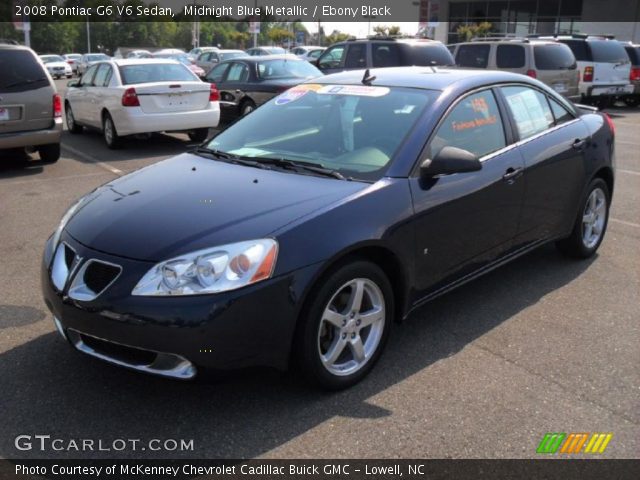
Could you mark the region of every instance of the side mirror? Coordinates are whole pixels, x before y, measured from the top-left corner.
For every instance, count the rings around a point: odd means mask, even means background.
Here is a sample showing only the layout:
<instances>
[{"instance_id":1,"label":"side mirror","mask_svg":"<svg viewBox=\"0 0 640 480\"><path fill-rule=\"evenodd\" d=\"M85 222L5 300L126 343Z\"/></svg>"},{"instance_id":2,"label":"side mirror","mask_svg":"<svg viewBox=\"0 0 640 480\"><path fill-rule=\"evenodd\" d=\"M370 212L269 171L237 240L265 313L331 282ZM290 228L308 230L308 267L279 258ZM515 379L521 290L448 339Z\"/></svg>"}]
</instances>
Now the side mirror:
<instances>
[{"instance_id":1,"label":"side mirror","mask_svg":"<svg viewBox=\"0 0 640 480\"><path fill-rule=\"evenodd\" d=\"M457 173L471 172L480 170L482 167L481 163L476 155L466 150L450 146L445 146L440 151L433 159L425 159L420 166L420 178L426 180L438 175L445 175Z\"/></svg>"},{"instance_id":2,"label":"side mirror","mask_svg":"<svg viewBox=\"0 0 640 480\"><path fill-rule=\"evenodd\" d=\"M68 82L67 83L67 87L79 87L80 85L80 81L78 80L72 80Z\"/></svg>"}]
</instances>

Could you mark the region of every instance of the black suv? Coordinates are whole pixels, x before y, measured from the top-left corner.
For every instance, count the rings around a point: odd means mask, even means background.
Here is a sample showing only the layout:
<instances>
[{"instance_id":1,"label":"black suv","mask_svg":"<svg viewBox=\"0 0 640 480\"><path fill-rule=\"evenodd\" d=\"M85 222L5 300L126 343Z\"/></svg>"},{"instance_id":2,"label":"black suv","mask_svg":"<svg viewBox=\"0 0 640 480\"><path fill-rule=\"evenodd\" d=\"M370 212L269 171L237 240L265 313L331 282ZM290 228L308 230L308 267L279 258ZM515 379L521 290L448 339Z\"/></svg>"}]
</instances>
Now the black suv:
<instances>
[{"instance_id":1,"label":"black suv","mask_svg":"<svg viewBox=\"0 0 640 480\"><path fill-rule=\"evenodd\" d=\"M441 42L427 39L375 37L364 39L354 39L334 44L325 50L315 63L323 73L328 74L346 70L404 66L454 65L454 60L450 52Z\"/></svg>"}]
</instances>

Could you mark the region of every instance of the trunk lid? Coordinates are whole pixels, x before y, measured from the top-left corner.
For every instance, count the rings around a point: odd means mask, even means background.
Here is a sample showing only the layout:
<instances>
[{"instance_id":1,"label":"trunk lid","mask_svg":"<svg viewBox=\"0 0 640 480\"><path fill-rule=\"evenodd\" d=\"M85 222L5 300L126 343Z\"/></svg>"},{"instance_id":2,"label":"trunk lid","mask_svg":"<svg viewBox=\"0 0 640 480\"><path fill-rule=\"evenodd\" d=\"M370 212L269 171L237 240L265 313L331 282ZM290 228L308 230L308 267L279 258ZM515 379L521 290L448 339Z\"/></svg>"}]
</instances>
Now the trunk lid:
<instances>
[{"instance_id":1,"label":"trunk lid","mask_svg":"<svg viewBox=\"0 0 640 480\"><path fill-rule=\"evenodd\" d=\"M163 113L193 111L201 110L206 108L209 102L210 88L209 84L195 81L191 82L180 81L178 82L163 82L147 83L143 85L135 85L134 87L138 97L141 109L146 113Z\"/></svg>"}]
</instances>

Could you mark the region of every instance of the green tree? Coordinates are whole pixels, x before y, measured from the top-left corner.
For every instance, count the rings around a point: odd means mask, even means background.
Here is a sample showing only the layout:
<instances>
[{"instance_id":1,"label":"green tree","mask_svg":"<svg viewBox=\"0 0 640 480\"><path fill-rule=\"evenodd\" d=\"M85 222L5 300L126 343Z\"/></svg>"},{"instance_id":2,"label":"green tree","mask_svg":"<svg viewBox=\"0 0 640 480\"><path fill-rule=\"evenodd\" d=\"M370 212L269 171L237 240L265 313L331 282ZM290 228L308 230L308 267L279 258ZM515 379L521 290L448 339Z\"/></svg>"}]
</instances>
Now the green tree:
<instances>
[{"instance_id":1,"label":"green tree","mask_svg":"<svg viewBox=\"0 0 640 480\"><path fill-rule=\"evenodd\" d=\"M326 44L329 45L347 40L351 37L350 35L343 32L337 31L339 30L334 30L331 34L326 37Z\"/></svg>"},{"instance_id":2,"label":"green tree","mask_svg":"<svg viewBox=\"0 0 640 480\"><path fill-rule=\"evenodd\" d=\"M486 36L490 33L494 26L489 22L483 22L479 24L473 24L463 25L459 26L456 32L458 34L462 41L469 41L473 38Z\"/></svg>"}]
</instances>

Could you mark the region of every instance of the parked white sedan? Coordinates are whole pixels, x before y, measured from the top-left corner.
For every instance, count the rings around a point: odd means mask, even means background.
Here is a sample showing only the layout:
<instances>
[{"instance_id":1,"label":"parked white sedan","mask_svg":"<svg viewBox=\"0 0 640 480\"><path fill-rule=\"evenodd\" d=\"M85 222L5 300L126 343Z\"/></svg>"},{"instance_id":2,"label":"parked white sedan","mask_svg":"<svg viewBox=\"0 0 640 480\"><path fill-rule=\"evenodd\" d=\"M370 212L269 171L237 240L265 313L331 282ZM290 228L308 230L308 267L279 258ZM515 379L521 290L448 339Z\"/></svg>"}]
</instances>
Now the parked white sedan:
<instances>
[{"instance_id":1,"label":"parked white sedan","mask_svg":"<svg viewBox=\"0 0 640 480\"><path fill-rule=\"evenodd\" d=\"M72 69L70 65L65 61L65 59L58 55L40 55L40 58L44 64L48 71L51 76L56 79L65 76L69 79L72 75Z\"/></svg>"},{"instance_id":2,"label":"parked white sedan","mask_svg":"<svg viewBox=\"0 0 640 480\"><path fill-rule=\"evenodd\" d=\"M218 126L220 114L219 99L220 95L215 85L203 82L183 64L174 60L154 59L119 59L100 62L89 67L80 80L69 82L65 102L65 114L68 128L71 133L79 133L86 127L101 129L108 148L118 148L123 136L159 132L187 132L191 140L199 142L206 140L209 128Z\"/></svg>"}]
</instances>

